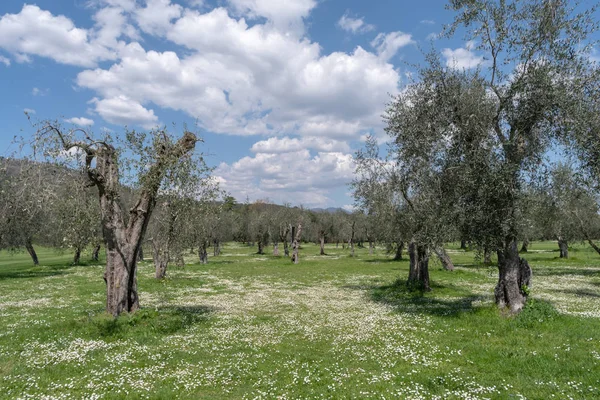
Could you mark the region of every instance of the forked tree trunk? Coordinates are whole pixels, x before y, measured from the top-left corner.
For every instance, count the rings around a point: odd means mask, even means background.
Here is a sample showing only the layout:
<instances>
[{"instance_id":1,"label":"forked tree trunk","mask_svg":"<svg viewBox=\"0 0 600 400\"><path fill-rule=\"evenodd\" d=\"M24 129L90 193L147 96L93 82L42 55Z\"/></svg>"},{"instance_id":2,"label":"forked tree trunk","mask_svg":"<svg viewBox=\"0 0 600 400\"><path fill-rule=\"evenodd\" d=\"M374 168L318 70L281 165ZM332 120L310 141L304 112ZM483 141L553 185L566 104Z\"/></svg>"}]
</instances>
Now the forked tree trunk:
<instances>
[{"instance_id":1,"label":"forked tree trunk","mask_svg":"<svg viewBox=\"0 0 600 400\"><path fill-rule=\"evenodd\" d=\"M394 260L397 261L403 260L403 252L405 244L403 241L400 241L396 246L396 250Z\"/></svg>"},{"instance_id":2,"label":"forked tree trunk","mask_svg":"<svg viewBox=\"0 0 600 400\"><path fill-rule=\"evenodd\" d=\"M528 239L524 239L520 252L523 253L527 253L528 251L529 241Z\"/></svg>"},{"instance_id":3,"label":"forked tree trunk","mask_svg":"<svg viewBox=\"0 0 600 400\"><path fill-rule=\"evenodd\" d=\"M558 244L560 253L559 257L562 258L568 259L569 258L568 249L568 244L567 240L560 238L558 240Z\"/></svg>"},{"instance_id":4,"label":"forked tree trunk","mask_svg":"<svg viewBox=\"0 0 600 400\"><path fill-rule=\"evenodd\" d=\"M454 271L455 267L450 257L443 247L439 247L434 249L434 251L439 259L444 269L448 271Z\"/></svg>"},{"instance_id":5,"label":"forked tree trunk","mask_svg":"<svg viewBox=\"0 0 600 400\"><path fill-rule=\"evenodd\" d=\"M101 247L101 245L96 245L92 253L92 260L95 261L99 261L99 254Z\"/></svg>"},{"instance_id":6,"label":"forked tree trunk","mask_svg":"<svg viewBox=\"0 0 600 400\"><path fill-rule=\"evenodd\" d=\"M301 237L302 227L302 225L298 223L298 227L292 227L292 235L293 239L292 248L292 261L294 264L298 264L299 260L299 249Z\"/></svg>"},{"instance_id":7,"label":"forked tree trunk","mask_svg":"<svg viewBox=\"0 0 600 400\"><path fill-rule=\"evenodd\" d=\"M119 202L119 183L118 152L112 145L101 142L88 143L76 142L68 142L58 128L50 127L50 130L59 136L65 150L69 150L75 147L82 149L86 154L86 167L89 180L98 188L104 241L106 252L106 266L104 277L107 287L106 311L116 317L123 312L133 312L139 308L139 299L137 289L137 260L140 247L156 202L157 195L166 170L194 149L197 139L194 134L187 131L177 143L167 143L157 148L156 160L139 179L143 184L135 204L130 210L127 224ZM91 164L96 160L95 167Z\"/></svg>"},{"instance_id":8,"label":"forked tree trunk","mask_svg":"<svg viewBox=\"0 0 600 400\"><path fill-rule=\"evenodd\" d=\"M279 246L278 242L275 242L274 244L273 251L273 255L275 256L279 256L279 250L278 246Z\"/></svg>"},{"instance_id":9,"label":"forked tree trunk","mask_svg":"<svg viewBox=\"0 0 600 400\"><path fill-rule=\"evenodd\" d=\"M34 265L37 266L39 265L39 260L36 252L31 242L32 241L27 241L25 247L29 254L32 259Z\"/></svg>"},{"instance_id":10,"label":"forked tree trunk","mask_svg":"<svg viewBox=\"0 0 600 400\"><path fill-rule=\"evenodd\" d=\"M423 245L419 245L412 241L409 245L409 252L410 262L409 275L407 285L412 289L416 289L426 291L431 291L428 266L429 258L427 247Z\"/></svg>"},{"instance_id":11,"label":"forked tree trunk","mask_svg":"<svg viewBox=\"0 0 600 400\"><path fill-rule=\"evenodd\" d=\"M325 239L324 235L321 235L320 238L320 255L326 255L325 250Z\"/></svg>"},{"instance_id":12,"label":"forked tree trunk","mask_svg":"<svg viewBox=\"0 0 600 400\"><path fill-rule=\"evenodd\" d=\"M498 252L498 261L499 277L497 285L495 289L495 299L496 303L500 308L504 308L508 307L511 313L518 313L524 306L527 299L528 289L531 284L532 271L525 259L519 257L517 245L517 240L513 239L506 243L503 249Z\"/></svg>"},{"instance_id":13,"label":"forked tree trunk","mask_svg":"<svg viewBox=\"0 0 600 400\"><path fill-rule=\"evenodd\" d=\"M81 255L81 250L78 246L77 248L76 246L73 259L73 263L74 265L78 265L80 263Z\"/></svg>"}]
</instances>

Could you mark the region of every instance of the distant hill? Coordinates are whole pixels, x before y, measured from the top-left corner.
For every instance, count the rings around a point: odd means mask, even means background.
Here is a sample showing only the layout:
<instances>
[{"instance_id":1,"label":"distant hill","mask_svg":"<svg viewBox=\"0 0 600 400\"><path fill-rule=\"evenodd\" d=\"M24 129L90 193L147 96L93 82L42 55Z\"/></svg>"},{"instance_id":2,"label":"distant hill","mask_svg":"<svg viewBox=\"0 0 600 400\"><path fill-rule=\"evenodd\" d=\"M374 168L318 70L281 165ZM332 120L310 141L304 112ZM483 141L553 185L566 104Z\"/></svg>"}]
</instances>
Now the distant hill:
<instances>
[{"instance_id":1,"label":"distant hill","mask_svg":"<svg viewBox=\"0 0 600 400\"><path fill-rule=\"evenodd\" d=\"M344 210L343 208L335 207L330 207L326 208L313 208L310 210L317 212L322 212L335 213L340 212L348 214L348 211Z\"/></svg>"}]
</instances>

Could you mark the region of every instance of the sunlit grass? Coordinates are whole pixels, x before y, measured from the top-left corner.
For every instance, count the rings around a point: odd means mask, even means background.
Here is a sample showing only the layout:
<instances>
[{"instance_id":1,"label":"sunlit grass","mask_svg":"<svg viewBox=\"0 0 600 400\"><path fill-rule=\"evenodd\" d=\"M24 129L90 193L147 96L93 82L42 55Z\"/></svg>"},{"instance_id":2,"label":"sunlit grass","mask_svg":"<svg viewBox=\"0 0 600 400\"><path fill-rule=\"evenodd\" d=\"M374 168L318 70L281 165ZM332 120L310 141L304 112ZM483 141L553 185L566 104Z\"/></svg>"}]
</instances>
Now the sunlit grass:
<instances>
[{"instance_id":1,"label":"sunlit grass","mask_svg":"<svg viewBox=\"0 0 600 400\"><path fill-rule=\"evenodd\" d=\"M559 260L555 243L533 243L526 257L534 269L532 300L520 317L507 317L493 307L493 288L496 278L496 268L475 262L473 253L460 251L457 243L448 247L458 270L450 274L434 261L431 266L432 293L408 292L401 282L407 277L408 261L392 262L381 247L371 256L366 249L357 249L357 257L351 258L348 251L328 244L326 257L319 257L317 245L304 244L299 265L291 264L288 258L254 254L256 250L234 242L225 246L223 255L204 265L195 264L196 258L190 254L186 268L170 267L166 281L155 281L151 262L142 263L138 274L142 311L114 320L103 313L105 296L102 265L70 266L70 254L58 255L49 250L40 250L41 267L32 267L27 254L0 254L0 398L233 398L455 398L600 398L600 256L581 244L573 247L570 260Z\"/></svg>"}]
</instances>

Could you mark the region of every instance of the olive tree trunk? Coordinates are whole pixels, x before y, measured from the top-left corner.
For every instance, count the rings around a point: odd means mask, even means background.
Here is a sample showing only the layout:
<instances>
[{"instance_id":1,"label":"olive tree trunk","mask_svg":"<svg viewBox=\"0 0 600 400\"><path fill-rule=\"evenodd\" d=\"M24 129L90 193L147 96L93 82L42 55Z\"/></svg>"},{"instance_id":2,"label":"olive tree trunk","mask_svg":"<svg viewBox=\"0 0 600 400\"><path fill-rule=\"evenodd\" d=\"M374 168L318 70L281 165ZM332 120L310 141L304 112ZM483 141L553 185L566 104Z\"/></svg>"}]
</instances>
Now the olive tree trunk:
<instances>
[{"instance_id":1,"label":"olive tree trunk","mask_svg":"<svg viewBox=\"0 0 600 400\"><path fill-rule=\"evenodd\" d=\"M444 269L448 271L454 271L455 267L450 257L446 251L443 247L438 247L433 250L439 259Z\"/></svg>"},{"instance_id":2,"label":"olive tree trunk","mask_svg":"<svg viewBox=\"0 0 600 400\"><path fill-rule=\"evenodd\" d=\"M529 265L525 259L519 257L516 239L512 239L505 244L503 249L498 252L498 263L499 275L498 282L495 289L495 297L496 303L500 308L504 308L508 307L511 313L518 313L524 306L526 302L529 289L531 283L532 271Z\"/></svg>"},{"instance_id":3,"label":"olive tree trunk","mask_svg":"<svg viewBox=\"0 0 600 400\"><path fill-rule=\"evenodd\" d=\"M428 250L426 246L411 242L409 245L409 254L410 260L409 275L407 285L412 289L417 289L427 291L431 291L428 266L429 260Z\"/></svg>"},{"instance_id":4,"label":"olive tree trunk","mask_svg":"<svg viewBox=\"0 0 600 400\"><path fill-rule=\"evenodd\" d=\"M207 250L208 246L208 242L203 240L199 246L198 252L199 260L201 264L208 264L208 254Z\"/></svg>"},{"instance_id":5,"label":"olive tree trunk","mask_svg":"<svg viewBox=\"0 0 600 400\"><path fill-rule=\"evenodd\" d=\"M158 240L152 240L153 259L155 266L155 279L164 279L166 276L167 267L170 260L170 256L168 246L162 249Z\"/></svg>"},{"instance_id":6,"label":"olive tree trunk","mask_svg":"<svg viewBox=\"0 0 600 400\"><path fill-rule=\"evenodd\" d=\"M81 258L81 251L80 247L76 247L75 250L73 260L73 264L75 265L79 265Z\"/></svg>"},{"instance_id":7,"label":"olive tree trunk","mask_svg":"<svg viewBox=\"0 0 600 400\"><path fill-rule=\"evenodd\" d=\"M301 224L298 224L298 227L292 227L292 236L293 240L292 245L292 260L294 264L298 264L299 260L299 247L301 238L302 226Z\"/></svg>"},{"instance_id":8,"label":"olive tree trunk","mask_svg":"<svg viewBox=\"0 0 600 400\"><path fill-rule=\"evenodd\" d=\"M99 244L95 246L92 253L92 260L95 261L99 261L99 254L101 247L101 245Z\"/></svg>"},{"instance_id":9,"label":"olive tree trunk","mask_svg":"<svg viewBox=\"0 0 600 400\"><path fill-rule=\"evenodd\" d=\"M326 255L325 250L325 238L323 234L321 234L320 237L320 255Z\"/></svg>"},{"instance_id":10,"label":"olive tree trunk","mask_svg":"<svg viewBox=\"0 0 600 400\"><path fill-rule=\"evenodd\" d=\"M523 253L527 253L528 251L529 241L528 239L524 239L520 252Z\"/></svg>"},{"instance_id":11,"label":"olive tree trunk","mask_svg":"<svg viewBox=\"0 0 600 400\"><path fill-rule=\"evenodd\" d=\"M396 250L394 258L395 261L398 261L403 260L403 252L405 245L406 244L402 241L400 241L396 246Z\"/></svg>"},{"instance_id":12,"label":"olive tree trunk","mask_svg":"<svg viewBox=\"0 0 600 400\"><path fill-rule=\"evenodd\" d=\"M568 244L567 240L560 238L558 240L558 244L560 253L559 257L562 258L568 259L569 258L568 249Z\"/></svg>"},{"instance_id":13,"label":"olive tree trunk","mask_svg":"<svg viewBox=\"0 0 600 400\"><path fill-rule=\"evenodd\" d=\"M39 260L36 252L30 240L29 239L26 243L25 247L29 254L32 259L34 265L37 266L39 265Z\"/></svg>"}]
</instances>

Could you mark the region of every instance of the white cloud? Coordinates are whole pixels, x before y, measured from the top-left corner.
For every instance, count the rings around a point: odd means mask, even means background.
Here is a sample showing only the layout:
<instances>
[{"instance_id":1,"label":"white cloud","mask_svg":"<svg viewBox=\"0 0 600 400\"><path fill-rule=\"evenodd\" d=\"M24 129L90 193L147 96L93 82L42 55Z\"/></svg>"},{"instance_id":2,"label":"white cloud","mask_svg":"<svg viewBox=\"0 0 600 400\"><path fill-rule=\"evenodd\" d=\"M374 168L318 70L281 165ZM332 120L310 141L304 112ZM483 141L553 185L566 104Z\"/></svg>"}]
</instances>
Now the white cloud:
<instances>
[{"instance_id":1,"label":"white cloud","mask_svg":"<svg viewBox=\"0 0 600 400\"><path fill-rule=\"evenodd\" d=\"M95 122L91 119L83 117L72 117L74 118L65 119L66 122L76 125L84 127L93 126Z\"/></svg>"},{"instance_id":2,"label":"white cloud","mask_svg":"<svg viewBox=\"0 0 600 400\"><path fill-rule=\"evenodd\" d=\"M268 24L259 24L249 27L243 19L237 20L230 17L225 9L218 8L204 14L188 9L168 30L166 38L189 49L191 53L182 57L173 52L145 51L137 42L121 50L122 60L108 69L87 70L79 74L77 81L79 86L92 89L105 98L125 96L141 104L153 103L161 107L181 110L198 119L204 128L214 132L247 135L262 134L269 135L300 134L306 136L318 135L351 137L382 125L380 116L390 93L396 93L399 76L393 65L359 47L351 54L337 52L322 56L319 44L283 33Z\"/></svg>"},{"instance_id":3,"label":"white cloud","mask_svg":"<svg viewBox=\"0 0 600 400\"><path fill-rule=\"evenodd\" d=\"M262 17L265 18L280 31L301 34L304 32L304 28L303 19L307 17L312 9L318 4L315 0L227 0L234 12L240 15L253 19Z\"/></svg>"},{"instance_id":4,"label":"white cloud","mask_svg":"<svg viewBox=\"0 0 600 400\"><path fill-rule=\"evenodd\" d=\"M171 21L180 17L183 9L184 8L177 4L172 4L170 0L146 0L146 7L137 9L136 14L136 20L141 30L147 33L158 35L156 34L165 34L171 25Z\"/></svg>"},{"instance_id":5,"label":"white cloud","mask_svg":"<svg viewBox=\"0 0 600 400\"><path fill-rule=\"evenodd\" d=\"M273 137L266 140L257 142L252 146L251 151L255 153L262 153L273 154L280 153L295 152L307 149L312 149L323 152L350 152L350 147L346 142L317 137L292 138L286 137L281 138Z\"/></svg>"},{"instance_id":6,"label":"white cloud","mask_svg":"<svg viewBox=\"0 0 600 400\"><path fill-rule=\"evenodd\" d=\"M90 101L95 105L95 111L107 121L114 124L121 125L136 124L148 128L155 127L158 123L158 119L153 110L149 110L145 108L139 103L125 96L122 95L106 99L99 99L95 98Z\"/></svg>"},{"instance_id":7,"label":"white cloud","mask_svg":"<svg viewBox=\"0 0 600 400\"><path fill-rule=\"evenodd\" d=\"M426 19L425 20L421 20L420 23L423 24L427 25L431 25L435 24L435 21Z\"/></svg>"},{"instance_id":8,"label":"white cloud","mask_svg":"<svg viewBox=\"0 0 600 400\"><path fill-rule=\"evenodd\" d=\"M116 54L99 43L90 41L90 33L84 29L77 28L70 19L64 16L54 16L50 12L42 10L36 5L25 5L19 14L6 14L0 18L0 48L14 54L18 62L29 62L32 55L50 58L60 63L86 67L95 66L99 61L116 59Z\"/></svg>"},{"instance_id":9,"label":"white cloud","mask_svg":"<svg viewBox=\"0 0 600 400\"><path fill-rule=\"evenodd\" d=\"M36 110L30 108L26 108L22 111L24 111L24 113L31 114L36 114Z\"/></svg>"},{"instance_id":10,"label":"white cloud","mask_svg":"<svg viewBox=\"0 0 600 400\"><path fill-rule=\"evenodd\" d=\"M6 67L7 65L7 67L11 65L10 59L7 58L3 56L0 56L0 63L3 63Z\"/></svg>"},{"instance_id":11,"label":"white cloud","mask_svg":"<svg viewBox=\"0 0 600 400\"><path fill-rule=\"evenodd\" d=\"M32 90L32 95L35 96L44 96L48 94L49 90L50 89L42 89L35 87Z\"/></svg>"},{"instance_id":12,"label":"white cloud","mask_svg":"<svg viewBox=\"0 0 600 400\"><path fill-rule=\"evenodd\" d=\"M252 157L245 157L230 165L223 163L216 169L215 173L223 188L238 198L250 197L251 200L268 197L272 200L281 203L289 202L293 204L302 204L310 206L323 206L331 203L329 196L334 189L347 185L352 179L355 166L351 155L337 152L320 152L312 158L308 149L294 152L280 153L259 153Z\"/></svg>"},{"instance_id":13,"label":"white cloud","mask_svg":"<svg viewBox=\"0 0 600 400\"><path fill-rule=\"evenodd\" d=\"M341 28L346 31L355 34L359 33L363 33L371 31L375 29L375 26L370 24L366 24L363 18L354 18L350 16L347 11L339 20L337 24Z\"/></svg>"},{"instance_id":14,"label":"white cloud","mask_svg":"<svg viewBox=\"0 0 600 400\"><path fill-rule=\"evenodd\" d=\"M472 40L466 43L464 48L453 49L446 48L442 50L442 54L446 59L446 64L449 68L464 69L470 69L475 68L480 65L484 64L484 58L475 54L476 53L472 50L475 44Z\"/></svg>"},{"instance_id":15,"label":"white cloud","mask_svg":"<svg viewBox=\"0 0 600 400\"><path fill-rule=\"evenodd\" d=\"M371 42L371 46L375 48L382 59L387 61L395 56L399 49L410 44L414 43L410 34L397 31L386 34L381 33Z\"/></svg>"}]
</instances>

